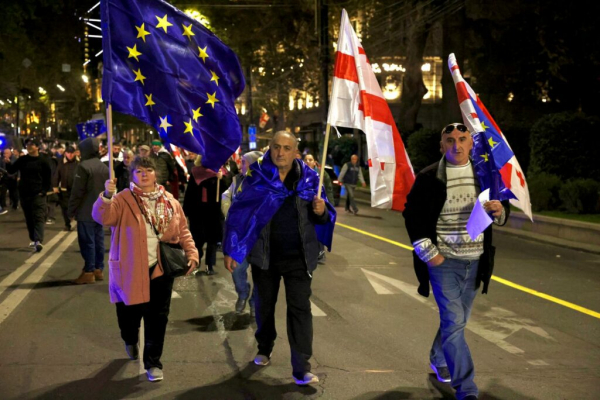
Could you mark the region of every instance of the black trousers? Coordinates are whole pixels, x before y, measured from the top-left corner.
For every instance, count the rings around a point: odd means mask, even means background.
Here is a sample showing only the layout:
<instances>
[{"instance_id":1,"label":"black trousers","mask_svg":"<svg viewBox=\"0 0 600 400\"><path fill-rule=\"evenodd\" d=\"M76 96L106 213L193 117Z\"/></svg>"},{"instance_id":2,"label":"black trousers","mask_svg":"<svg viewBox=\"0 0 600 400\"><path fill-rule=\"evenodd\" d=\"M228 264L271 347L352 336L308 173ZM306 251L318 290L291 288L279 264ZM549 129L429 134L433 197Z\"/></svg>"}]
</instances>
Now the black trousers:
<instances>
[{"instance_id":1,"label":"black trousers","mask_svg":"<svg viewBox=\"0 0 600 400\"><path fill-rule=\"evenodd\" d=\"M190 226L189 228L191 233L197 249L199 253L200 266L202 258L204 254L203 248L206 243L206 253L205 262L207 266L215 267L216 263L217 243L214 241L207 238L204 231L206 228L199 226L198 222L190 221Z\"/></svg>"},{"instance_id":2,"label":"black trousers","mask_svg":"<svg viewBox=\"0 0 600 400\"><path fill-rule=\"evenodd\" d=\"M274 264L272 259L268 270L263 270L258 267L252 267L252 274L257 294L255 303L257 328L255 335L258 345L258 353L267 356L271 354L277 334L275 323L275 310L281 277L284 281L287 307L287 331L291 354L291 362L294 376L301 379L305 373L312 369L309 360L312 355L312 346L313 332L311 306L310 298L311 294L311 279L301 259L297 260L286 260L285 264Z\"/></svg>"},{"instance_id":3,"label":"black trousers","mask_svg":"<svg viewBox=\"0 0 600 400\"><path fill-rule=\"evenodd\" d=\"M39 196L27 197L21 196L21 203L26 222L30 240L35 241L43 242L44 236L44 228L46 220L46 196Z\"/></svg>"},{"instance_id":4,"label":"black trousers","mask_svg":"<svg viewBox=\"0 0 600 400\"><path fill-rule=\"evenodd\" d=\"M12 206L15 211L18 207L19 199L18 184L16 179L9 178L7 182L7 186L8 188L11 205Z\"/></svg>"},{"instance_id":5,"label":"black trousers","mask_svg":"<svg viewBox=\"0 0 600 400\"><path fill-rule=\"evenodd\" d=\"M144 344L143 359L145 370L156 366L162 370L163 366L160 360L162 354L166 329L170 307L171 297L174 279L163 275L150 281L150 302L141 304L127 306L122 302L116 303L117 316L122 338L127 345L137 345L139 338L139 330L142 317L144 320Z\"/></svg>"},{"instance_id":6,"label":"black trousers","mask_svg":"<svg viewBox=\"0 0 600 400\"><path fill-rule=\"evenodd\" d=\"M5 209L7 207L6 202L6 196L8 191L8 187L6 183L5 182L1 182L3 183L0 183L0 207L1 209Z\"/></svg>"},{"instance_id":7,"label":"black trousers","mask_svg":"<svg viewBox=\"0 0 600 400\"><path fill-rule=\"evenodd\" d=\"M67 214L68 210L68 205L71 191L60 191L59 196L59 203L62 211L62 215L64 220L65 226L66 227L70 228L71 226L71 221Z\"/></svg>"}]
</instances>

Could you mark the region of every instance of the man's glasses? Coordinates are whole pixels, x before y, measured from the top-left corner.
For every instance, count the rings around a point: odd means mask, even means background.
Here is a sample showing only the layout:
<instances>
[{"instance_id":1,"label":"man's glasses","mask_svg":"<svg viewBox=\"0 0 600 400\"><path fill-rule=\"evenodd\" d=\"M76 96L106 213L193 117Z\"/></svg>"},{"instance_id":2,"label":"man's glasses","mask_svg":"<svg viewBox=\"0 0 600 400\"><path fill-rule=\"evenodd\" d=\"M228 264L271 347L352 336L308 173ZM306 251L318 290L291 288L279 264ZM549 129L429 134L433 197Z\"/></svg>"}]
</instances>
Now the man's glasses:
<instances>
[{"instance_id":1,"label":"man's glasses","mask_svg":"<svg viewBox=\"0 0 600 400\"><path fill-rule=\"evenodd\" d=\"M443 133L445 134L449 134L453 132L456 129L461 132L468 132L468 128L463 124L450 124L444 128Z\"/></svg>"}]
</instances>

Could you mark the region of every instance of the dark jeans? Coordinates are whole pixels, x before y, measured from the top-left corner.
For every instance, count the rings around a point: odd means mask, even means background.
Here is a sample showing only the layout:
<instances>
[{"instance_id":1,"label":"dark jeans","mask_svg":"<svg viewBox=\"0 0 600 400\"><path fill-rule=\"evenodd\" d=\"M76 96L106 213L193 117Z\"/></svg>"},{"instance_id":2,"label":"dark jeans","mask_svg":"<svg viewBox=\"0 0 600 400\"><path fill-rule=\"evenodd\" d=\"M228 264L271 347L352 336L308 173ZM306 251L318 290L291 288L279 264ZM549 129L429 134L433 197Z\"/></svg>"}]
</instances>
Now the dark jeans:
<instances>
[{"instance_id":1,"label":"dark jeans","mask_svg":"<svg viewBox=\"0 0 600 400\"><path fill-rule=\"evenodd\" d=\"M27 197L21 196L21 203L26 222L30 240L35 241L43 242L44 236L44 229L46 218L46 196L39 196Z\"/></svg>"},{"instance_id":2,"label":"dark jeans","mask_svg":"<svg viewBox=\"0 0 600 400\"><path fill-rule=\"evenodd\" d=\"M255 336L258 343L258 353L267 356L271 354L277 334L275 324L275 310L281 278L284 280L287 308L287 331L291 354L291 360L294 376L301 379L305 373L311 370L310 358L312 354L312 348L313 330L310 298L311 294L311 279L307 272L306 268L301 260L286 260L285 265L276 263L272 259L268 270L263 270L256 266L252 268L252 274L256 290L256 297L255 301L257 330Z\"/></svg>"},{"instance_id":3,"label":"dark jeans","mask_svg":"<svg viewBox=\"0 0 600 400\"><path fill-rule=\"evenodd\" d=\"M17 180L15 179L9 178L7 182L7 185L9 193L9 197L11 202L11 206L16 210L18 206L19 200L19 196Z\"/></svg>"},{"instance_id":4,"label":"dark jeans","mask_svg":"<svg viewBox=\"0 0 600 400\"><path fill-rule=\"evenodd\" d=\"M2 182L4 183L0 183L0 210L3 209L5 209L7 207L6 200L6 196L8 191L8 187L6 183Z\"/></svg>"},{"instance_id":5,"label":"dark jeans","mask_svg":"<svg viewBox=\"0 0 600 400\"><path fill-rule=\"evenodd\" d=\"M197 222L196 223L190 222L190 231L192 235L194 241L199 253L199 260L201 261L204 254L203 249L205 243L207 245L205 262L207 266L215 267L216 263L217 243L208 240L202 232L201 229L196 226Z\"/></svg>"},{"instance_id":6,"label":"dark jeans","mask_svg":"<svg viewBox=\"0 0 600 400\"><path fill-rule=\"evenodd\" d=\"M474 366L468 345L465 340L464 331L471 312L473 302L477 292L476 281L478 266L478 260L470 261L446 258L442 264L436 267L429 267L429 274L434 296L439 308L440 320L440 325L432 346L430 354L430 361L437 367L447 366L450 372L453 386L456 390L456 398L460 400L469 395L478 395L478 389L474 382Z\"/></svg>"},{"instance_id":7,"label":"dark jeans","mask_svg":"<svg viewBox=\"0 0 600 400\"><path fill-rule=\"evenodd\" d=\"M358 208L355 201L354 196L354 192L356 188L356 185L347 184L343 184L346 190L346 197L345 210L348 211L353 210L351 211L358 212Z\"/></svg>"},{"instance_id":8,"label":"dark jeans","mask_svg":"<svg viewBox=\"0 0 600 400\"><path fill-rule=\"evenodd\" d=\"M127 345L137 345L139 340L139 330L142 317L144 320L144 343L143 360L145 369L149 369L153 367L164 368L160 360L162 354L170 306L173 283L174 279L163 275L150 281L150 302L134 305L127 306L122 302L116 303L116 307L119 327L121 331L121 336Z\"/></svg>"},{"instance_id":9,"label":"dark jeans","mask_svg":"<svg viewBox=\"0 0 600 400\"><path fill-rule=\"evenodd\" d=\"M71 221L67 214L70 194L72 192L68 191L61 191L59 194L59 203L61 208L64 221L66 227L70 228L71 226Z\"/></svg>"},{"instance_id":10,"label":"dark jeans","mask_svg":"<svg viewBox=\"0 0 600 400\"><path fill-rule=\"evenodd\" d=\"M103 269L104 253L104 234L102 225L99 224L93 221L78 221L77 225L78 241L81 254L85 262L84 268L85 272L92 272L96 269Z\"/></svg>"}]
</instances>

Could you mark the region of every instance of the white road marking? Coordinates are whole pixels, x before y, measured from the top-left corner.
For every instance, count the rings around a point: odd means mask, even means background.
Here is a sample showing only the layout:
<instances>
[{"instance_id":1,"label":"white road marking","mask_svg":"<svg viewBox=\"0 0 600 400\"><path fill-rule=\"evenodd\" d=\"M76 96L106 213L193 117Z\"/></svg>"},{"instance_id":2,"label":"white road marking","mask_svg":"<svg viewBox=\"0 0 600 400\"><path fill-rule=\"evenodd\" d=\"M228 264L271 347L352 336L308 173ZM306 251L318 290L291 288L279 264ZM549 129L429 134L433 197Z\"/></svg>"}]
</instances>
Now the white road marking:
<instances>
[{"instance_id":1,"label":"white road marking","mask_svg":"<svg viewBox=\"0 0 600 400\"><path fill-rule=\"evenodd\" d=\"M171 297L173 299L178 298L176 299L180 299L183 297L175 291L173 289Z\"/></svg>"},{"instance_id":2,"label":"white road marking","mask_svg":"<svg viewBox=\"0 0 600 400\"><path fill-rule=\"evenodd\" d=\"M327 315L326 313L317 306L311 300L311 304L312 316L315 317L326 317Z\"/></svg>"},{"instance_id":3,"label":"white road marking","mask_svg":"<svg viewBox=\"0 0 600 400\"><path fill-rule=\"evenodd\" d=\"M43 262L28 276L24 280L22 284L18 285L4 301L0 305L0 324L5 321L5 320L24 299L38 282L39 283L50 268L63 253L68 246L78 237L76 232L69 233L64 241L48 255L47 259ZM20 287L22 285L25 287Z\"/></svg>"},{"instance_id":4,"label":"white road marking","mask_svg":"<svg viewBox=\"0 0 600 400\"><path fill-rule=\"evenodd\" d=\"M493 307L482 313L477 313L472 315L466 328L467 329L499 347L510 354L521 355L526 352L505 340L515 333L521 330L526 330L539 336L547 340L556 341L550 334L540 327L534 325L534 321L524 318L519 317L513 312L500 307ZM416 286L362 268L363 272L376 292L383 295L392 294L404 293L417 300L427 305L438 313L438 309L436 305L417 293ZM543 360L526 360L529 364L537 366L547 366L549 364Z\"/></svg>"},{"instance_id":5,"label":"white road marking","mask_svg":"<svg viewBox=\"0 0 600 400\"><path fill-rule=\"evenodd\" d=\"M0 295L17 280L25 273L42 257L48 254L48 253L56 243L60 241L68 232L60 232L52 238L44 247L43 251L38 253L34 253L19 267L14 271L7 276L2 282L0 286Z\"/></svg>"}]
</instances>

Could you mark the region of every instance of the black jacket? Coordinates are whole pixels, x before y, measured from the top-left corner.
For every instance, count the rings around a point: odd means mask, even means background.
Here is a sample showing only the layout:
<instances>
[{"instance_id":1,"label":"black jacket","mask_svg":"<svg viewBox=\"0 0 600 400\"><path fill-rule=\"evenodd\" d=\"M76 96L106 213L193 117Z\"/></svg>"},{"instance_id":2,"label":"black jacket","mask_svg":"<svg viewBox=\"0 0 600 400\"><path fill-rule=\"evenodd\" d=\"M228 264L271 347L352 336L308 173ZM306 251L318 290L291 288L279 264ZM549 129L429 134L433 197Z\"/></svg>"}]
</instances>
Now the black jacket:
<instances>
[{"instance_id":1,"label":"black jacket","mask_svg":"<svg viewBox=\"0 0 600 400\"><path fill-rule=\"evenodd\" d=\"M22 156L15 160L13 164L6 165L7 172L12 175L20 171L20 177L18 189L20 194L23 198L27 198L39 196L45 196L51 189L51 181L52 175L50 163L48 157L41 154L35 158L29 155Z\"/></svg>"},{"instance_id":2,"label":"black jacket","mask_svg":"<svg viewBox=\"0 0 600 400\"><path fill-rule=\"evenodd\" d=\"M60 191L69 191L72 189L75 177L76 170L79 162L75 156L70 162L65 155L64 157L59 160L59 163L55 173L54 173L52 181L52 186L57 189L60 185Z\"/></svg>"},{"instance_id":3,"label":"black jacket","mask_svg":"<svg viewBox=\"0 0 600 400\"><path fill-rule=\"evenodd\" d=\"M325 224L329 218L329 214L326 207L324 214L319 216L314 213L312 207L312 202L306 201L294 195L296 208L298 212L298 227L302 243L303 261L310 275L316 269L319 252L319 244L315 228L315 224ZM270 262L270 222L262 230L249 256L249 262L252 266L267 270ZM299 177L294 184L294 190L298 182L301 178L302 170L299 163L295 161L294 166Z\"/></svg>"},{"instance_id":4,"label":"black jacket","mask_svg":"<svg viewBox=\"0 0 600 400\"><path fill-rule=\"evenodd\" d=\"M166 150L162 149L156 154L152 153L151 157L156 163L157 182L164 186L168 180L168 182L173 182L175 179L175 172L176 168L174 159ZM164 187L168 190L169 188Z\"/></svg>"},{"instance_id":5,"label":"black jacket","mask_svg":"<svg viewBox=\"0 0 600 400\"><path fill-rule=\"evenodd\" d=\"M69 201L68 214L69 217L74 217L79 221L92 222L92 208L100 193L104 191L105 182L109 177L108 167L99 160L99 141L95 138L88 138L81 142L79 146L81 153L81 161L76 170L72 191Z\"/></svg>"},{"instance_id":6,"label":"black jacket","mask_svg":"<svg viewBox=\"0 0 600 400\"><path fill-rule=\"evenodd\" d=\"M415 182L407 198L407 202L403 213L407 230L412 243L420 239L428 238L437 246L437 236L436 229L439 216L447 197L446 184L446 165L445 158L440 161L425 168L417 176ZM484 232L484 251L480 258L479 263L477 281L477 288L483 282L482 293L487 293L489 282L493 273L495 248L492 244L492 224ZM429 277L427 264L419 259L415 251L413 251L414 268L419 281L418 293L426 297L429 297ZM503 201L506 217L504 223L508 220L510 210L508 201Z\"/></svg>"}]
</instances>

